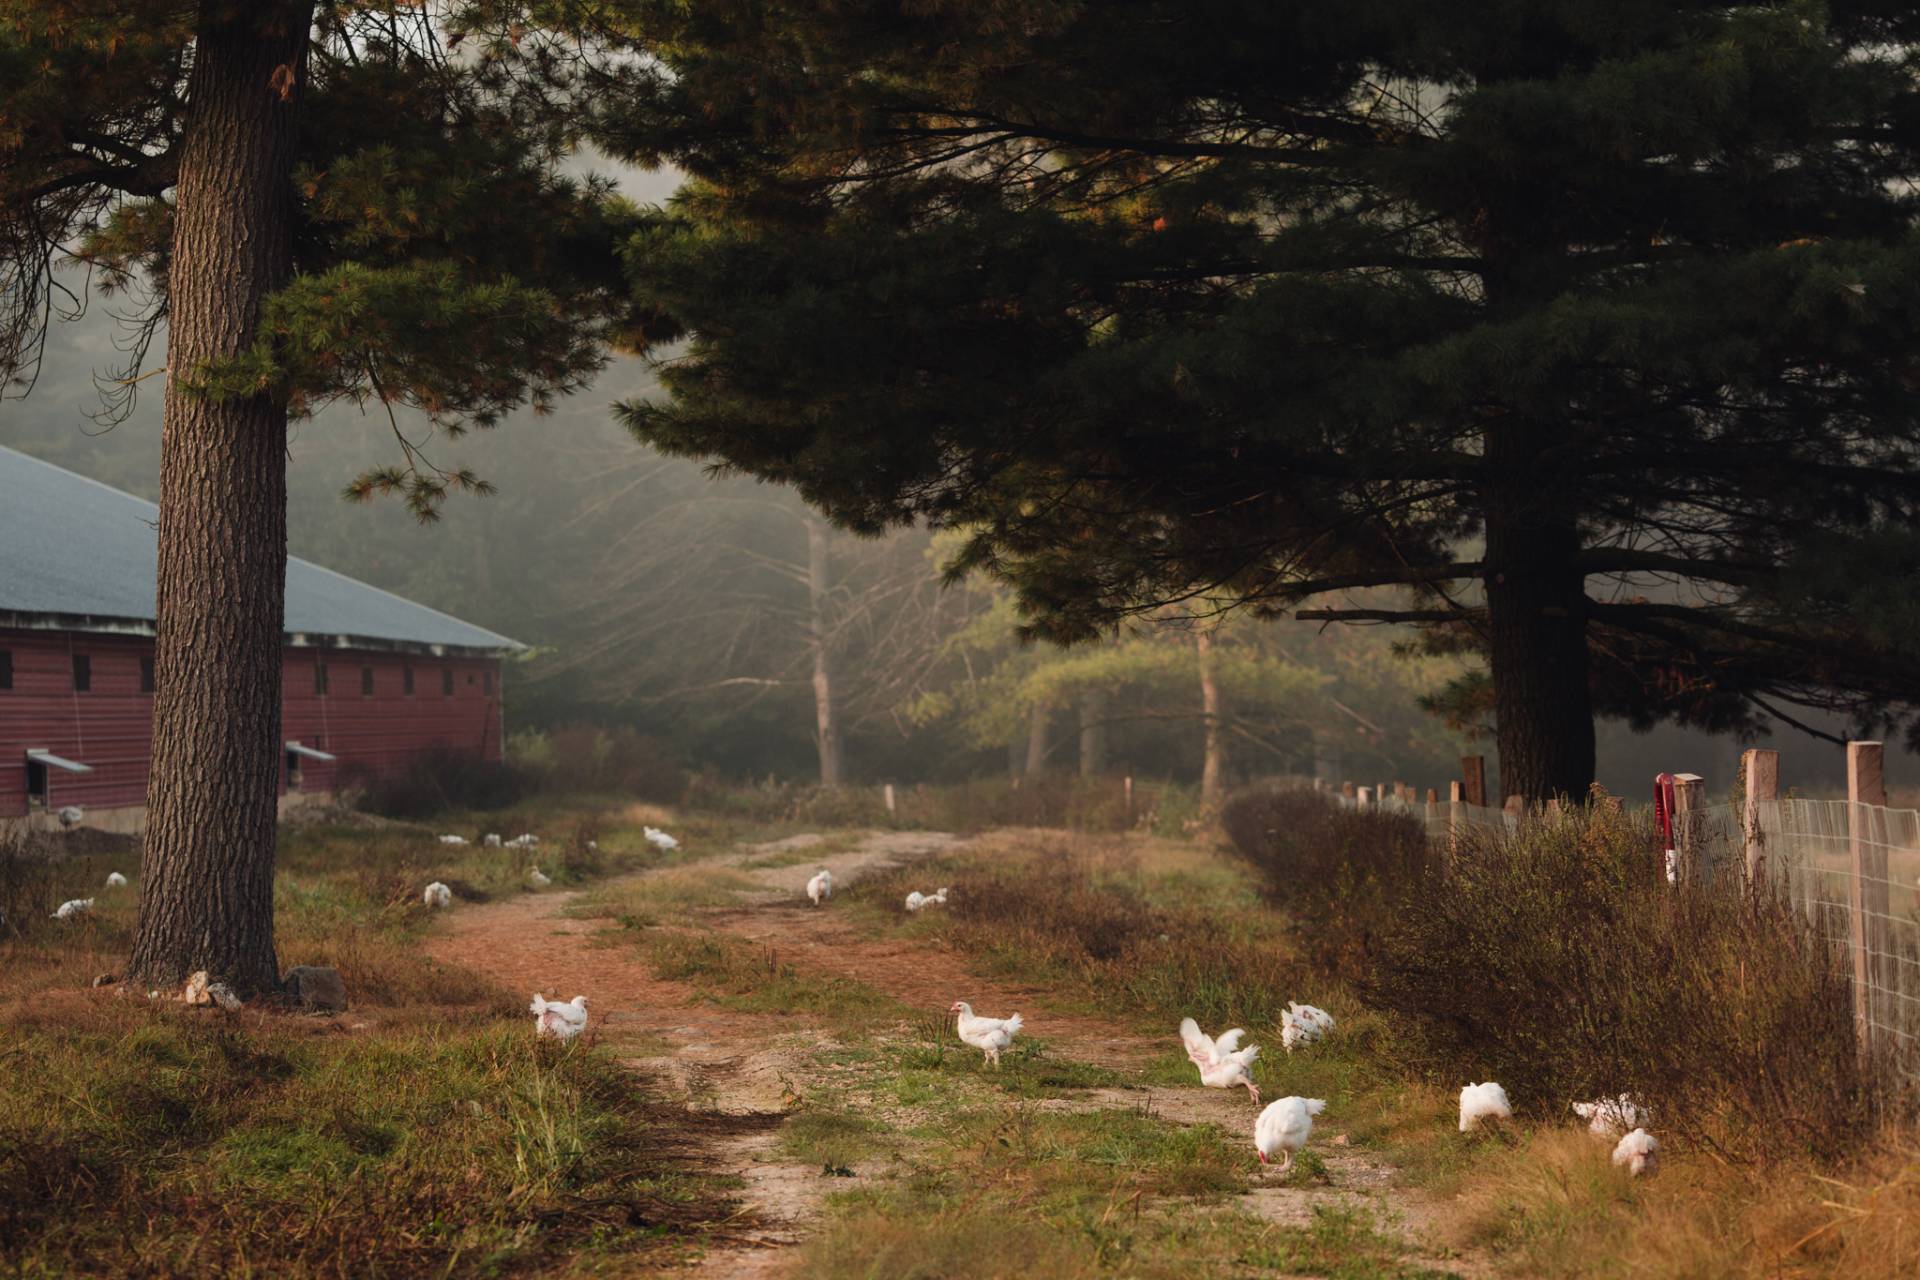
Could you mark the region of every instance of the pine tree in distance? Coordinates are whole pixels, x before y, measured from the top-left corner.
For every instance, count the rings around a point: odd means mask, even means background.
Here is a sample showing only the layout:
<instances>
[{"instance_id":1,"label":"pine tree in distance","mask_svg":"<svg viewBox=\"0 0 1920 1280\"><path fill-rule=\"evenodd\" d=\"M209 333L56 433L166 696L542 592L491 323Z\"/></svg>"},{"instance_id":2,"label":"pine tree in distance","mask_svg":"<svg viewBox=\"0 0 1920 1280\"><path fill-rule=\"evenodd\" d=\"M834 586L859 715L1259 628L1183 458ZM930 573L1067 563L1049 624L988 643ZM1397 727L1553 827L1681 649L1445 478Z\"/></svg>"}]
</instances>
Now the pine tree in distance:
<instances>
[{"instance_id":1,"label":"pine tree in distance","mask_svg":"<svg viewBox=\"0 0 1920 1280\"><path fill-rule=\"evenodd\" d=\"M425 520L453 489L484 487L481 477L435 468L428 444L394 412L412 408L451 432L576 389L598 366L616 316L612 291L615 204L558 171L571 143L564 47L527 34L496 5L355 0L49 0L0 6L0 369L13 394L30 388L46 326L83 306L90 281L118 290L144 321L120 393L136 390L148 340L166 332L153 744L139 924L128 975L158 986L202 968L246 991L276 983L272 912L286 528L287 419L342 398L392 418L397 459L370 467L352 493L396 492Z\"/></svg>"},{"instance_id":2,"label":"pine tree in distance","mask_svg":"<svg viewBox=\"0 0 1920 1280\"><path fill-rule=\"evenodd\" d=\"M1273 614L1411 626L1429 648L1484 655L1489 680L1450 690L1453 714L1494 719L1504 793L1583 796L1593 778L1595 715L1750 731L1813 707L1870 715L1910 713L1920 661L1905 619L1917 579L1920 250L1912 231L1920 133L1912 6L1883 3L1383 3L853 4L834 8L719 2L606 5L670 72L612 79L600 101L602 145L635 158L668 154L698 181L641 231L628 261L655 342L691 337L663 366L671 401L629 406L629 424L648 443L785 482L855 529L923 517L974 532L954 569L988 569L1016 583L1031 630L1073 640L1170 601L1208 595ZM1400 602L1338 598L1360 588L1400 588Z\"/></svg>"}]
</instances>

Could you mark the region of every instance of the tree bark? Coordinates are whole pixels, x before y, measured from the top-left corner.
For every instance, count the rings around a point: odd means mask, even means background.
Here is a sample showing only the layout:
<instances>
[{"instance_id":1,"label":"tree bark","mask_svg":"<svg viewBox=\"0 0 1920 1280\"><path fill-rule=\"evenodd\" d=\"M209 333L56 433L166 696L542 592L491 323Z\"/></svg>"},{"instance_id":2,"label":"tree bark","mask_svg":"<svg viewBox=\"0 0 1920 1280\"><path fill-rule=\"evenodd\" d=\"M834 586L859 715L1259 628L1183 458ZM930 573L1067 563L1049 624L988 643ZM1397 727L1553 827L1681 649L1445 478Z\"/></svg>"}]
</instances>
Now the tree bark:
<instances>
[{"instance_id":1,"label":"tree bark","mask_svg":"<svg viewBox=\"0 0 1920 1280\"><path fill-rule=\"evenodd\" d=\"M1222 805L1226 764L1226 752L1222 701L1214 671L1211 633L1205 630L1195 632L1195 640L1203 716L1203 757L1201 779L1201 799L1203 812L1216 813Z\"/></svg>"},{"instance_id":2,"label":"tree bark","mask_svg":"<svg viewBox=\"0 0 1920 1280\"><path fill-rule=\"evenodd\" d=\"M809 641L813 662L812 682L816 717L816 737L822 786L839 786L844 780L844 757L841 731L837 715L831 657L827 600L830 589L830 567L826 529L822 521L809 517L804 520L808 544Z\"/></svg>"},{"instance_id":3,"label":"tree bark","mask_svg":"<svg viewBox=\"0 0 1920 1280\"><path fill-rule=\"evenodd\" d=\"M169 353L162 443L156 615L156 693L138 924L128 974L142 985L167 986L202 968L246 993L278 985L272 914L280 740L280 702L286 544L286 401L274 392L213 400L193 386L207 363L238 355L254 345L263 300L290 277L295 115L313 4L275 0L241 7L207 0L200 9L178 186L168 287Z\"/></svg>"},{"instance_id":4,"label":"tree bark","mask_svg":"<svg viewBox=\"0 0 1920 1280\"><path fill-rule=\"evenodd\" d=\"M1107 770L1108 727L1106 723L1108 696L1104 690L1092 690L1083 695L1079 705L1079 766L1081 777L1091 779L1104 775Z\"/></svg>"},{"instance_id":5,"label":"tree bark","mask_svg":"<svg viewBox=\"0 0 1920 1280\"><path fill-rule=\"evenodd\" d=\"M1025 767L1025 776L1030 778L1037 777L1043 773L1050 748L1049 733L1051 709L1041 705L1036 705L1030 709Z\"/></svg>"},{"instance_id":6,"label":"tree bark","mask_svg":"<svg viewBox=\"0 0 1920 1280\"><path fill-rule=\"evenodd\" d=\"M1485 586L1496 715L1501 797L1520 795L1532 804L1555 798L1585 799L1595 778L1595 744L1583 573L1579 567L1580 537L1568 503L1555 499L1556 486L1539 463L1546 431L1533 423L1505 423L1486 433L1487 464Z\"/></svg>"}]
</instances>

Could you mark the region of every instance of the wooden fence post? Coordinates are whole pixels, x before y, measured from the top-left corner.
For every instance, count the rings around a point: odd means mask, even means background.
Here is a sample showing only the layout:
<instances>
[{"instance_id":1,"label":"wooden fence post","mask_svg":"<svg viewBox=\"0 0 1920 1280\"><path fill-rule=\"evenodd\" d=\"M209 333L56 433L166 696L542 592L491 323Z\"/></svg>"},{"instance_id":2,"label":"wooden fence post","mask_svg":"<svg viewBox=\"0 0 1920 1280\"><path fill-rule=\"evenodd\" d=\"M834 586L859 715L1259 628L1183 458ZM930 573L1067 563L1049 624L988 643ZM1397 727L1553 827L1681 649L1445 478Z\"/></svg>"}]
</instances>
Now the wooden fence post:
<instances>
[{"instance_id":1,"label":"wooden fence post","mask_svg":"<svg viewBox=\"0 0 1920 1280\"><path fill-rule=\"evenodd\" d=\"M1362 786L1356 790L1356 808L1360 810L1368 810L1371 806L1373 788Z\"/></svg>"},{"instance_id":2,"label":"wooden fence post","mask_svg":"<svg viewBox=\"0 0 1920 1280\"><path fill-rule=\"evenodd\" d=\"M1779 756L1777 751L1768 749L1749 749L1742 753L1743 799L1742 826L1744 835L1746 876L1749 883L1756 883L1764 870L1765 838L1760 828L1760 804L1778 801Z\"/></svg>"},{"instance_id":3,"label":"wooden fence post","mask_svg":"<svg viewBox=\"0 0 1920 1280\"><path fill-rule=\"evenodd\" d=\"M1123 777L1123 788L1124 806L1127 823L1131 828L1134 812L1133 780L1130 774Z\"/></svg>"},{"instance_id":4,"label":"wooden fence post","mask_svg":"<svg viewBox=\"0 0 1920 1280\"><path fill-rule=\"evenodd\" d=\"M1485 756L1468 756L1461 759L1464 795L1462 797L1465 803L1484 808L1487 804Z\"/></svg>"},{"instance_id":5,"label":"wooden fence post","mask_svg":"<svg viewBox=\"0 0 1920 1280\"><path fill-rule=\"evenodd\" d=\"M1702 870L1694 861L1701 845L1694 829L1698 822L1698 811L1703 807L1704 780L1700 775L1681 773L1674 775L1674 866L1669 870L1674 878L1696 875Z\"/></svg>"},{"instance_id":6,"label":"wooden fence post","mask_svg":"<svg viewBox=\"0 0 1920 1280\"><path fill-rule=\"evenodd\" d=\"M1344 781L1341 785L1341 794L1343 798L1349 801L1355 801L1357 798L1356 788L1354 783L1350 781Z\"/></svg>"},{"instance_id":7,"label":"wooden fence post","mask_svg":"<svg viewBox=\"0 0 1920 1280\"><path fill-rule=\"evenodd\" d=\"M1526 808L1524 797L1516 793L1507 797L1503 808L1505 813L1518 820L1525 816Z\"/></svg>"},{"instance_id":8,"label":"wooden fence post","mask_svg":"<svg viewBox=\"0 0 1920 1280\"><path fill-rule=\"evenodd\" d=\"M1863 741L1847 743L1849 845L1851 858L1850 893L1850 938L1853 957L1855 1022L1859 1049L1863 1057L1871 1053L1881 955L1887 948L1886 926L1890 911L1884 808L1886 800L1882 742Z\"/></svg>"}]
</instances>

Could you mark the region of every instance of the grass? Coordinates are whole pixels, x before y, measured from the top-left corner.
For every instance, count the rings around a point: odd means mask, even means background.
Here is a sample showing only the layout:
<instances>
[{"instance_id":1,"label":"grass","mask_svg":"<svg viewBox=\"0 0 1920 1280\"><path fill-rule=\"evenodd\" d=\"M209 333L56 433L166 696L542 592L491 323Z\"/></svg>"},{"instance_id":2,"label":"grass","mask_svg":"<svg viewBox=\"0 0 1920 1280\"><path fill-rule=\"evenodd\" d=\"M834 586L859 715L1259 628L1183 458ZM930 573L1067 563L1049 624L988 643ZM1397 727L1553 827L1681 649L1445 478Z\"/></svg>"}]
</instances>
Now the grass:
<instances>
[{"instance_id":1,"label":"grass","mask_svg":"<svg viewBox=\"0 0 1920 1280\"><path fill-rule=\"evenodd\" d=\"M678 1166L663 1114L608 1057L533 1042L520 1026L478 1016L418 1020L402 1030L329 1036L301 1019L222 1016L145 1002L73 998L36 1016L12 1012L0 1092L0 1254L18 1274L475 1274L522 1268L557 1250L657 1254L679 1250L668 1232L720 1216L718 1192Z\"/></svg>"},{"instance_id":2,"label":"grass","mask_svg":"<svg viewBox=\"0 0 1920 1280\"><path fill-rule=\"evenodd\" d=\"M696 865L665 869L643 879L592 889L566 912L570 915L585 918L614 918L630 928L642 928L685 918L688 912L703 908L734 905L740 894L764 888L750 876L730 868Z\"/></svg>"},{"instance_id":3,"label":"grass","mask_svg":"<svg viewBox=\"0 0 1920 1280\"><path fill-rule=\"evenodd\" d=\"M878 1021L896 1022L910 1015L909 1007L865 984L839 976L805 975L781 962L776 951L724 935L673 930L648 934L643 941L656 974L663 979L687 982L714 1004L747 1013L776 1014L807 1014L855 1027L869 1027Z\"/></svg>"}]
</instances>

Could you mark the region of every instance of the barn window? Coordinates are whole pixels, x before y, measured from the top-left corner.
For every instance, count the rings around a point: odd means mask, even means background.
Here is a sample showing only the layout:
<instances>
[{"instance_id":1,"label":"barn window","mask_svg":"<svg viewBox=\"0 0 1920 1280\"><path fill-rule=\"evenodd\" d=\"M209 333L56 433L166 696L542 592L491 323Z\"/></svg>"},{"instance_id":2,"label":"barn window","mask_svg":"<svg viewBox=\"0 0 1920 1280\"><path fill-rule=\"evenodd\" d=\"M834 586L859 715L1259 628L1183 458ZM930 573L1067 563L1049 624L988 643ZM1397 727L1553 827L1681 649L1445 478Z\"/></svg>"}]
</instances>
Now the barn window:
<instances>
[{"instance_id":1,"label":"barn window","mask_svg":"<svg viewBox=\"0 0 1920 1280\"><path fill-rule=\"evenodd\" d=\"M366 696L372 696L374 692L374 670L369 666L362 666L361 671L361 695Z\"/></svg>"},{"instance_id":2,"label":"barn window","mask_svg":"<svg viewBox=\"0 0 1920 1280\"><path fill-rule=\"evenodd\" d=\"M443 696L452 696L454 692L454 674L451 668L443 668L442 675L442 686Z\"/></svg>"},{"instance_id":3,"label":"barn window","mask_svg":"<svg viewBox=\"0 0 1920 1280\"><path fill-rule=\"evenodd\" d=\"M10 690L13 686L13 665L12 654L10 650L0 650L0 690Z\"/></svg>"},{"instance_id":4,"label":"barn window","mask_svg":"<svg viewBox=\"0 0 1920 1280\"><path fill-rule=\"evenodd\" d=\"M326 696L329 691L329 682L328 669L326 663L318 663L315 668L314 681L314 693L319 696Z\"/></svg>"},{"instance_id":5,"label":"barn window","mask_svg":"<svg viewBox=\"0 0 1920 1280\"><path fill-rule=\"evenodd\" d=\"M408 664L403 666L403 694L411 696L415 691L415 682L414 669Z\"/></svg>"},{"instance_id":6,"label":"barn window","mask_svg":"<svg viewBox=\"0 0 1920 1280\"><path fill-rule=\"evenodd\" d=\"M152 694L155 690L155 658L149 655L140 657L139 664L140 692L144 694Z\"/></svg>"},{"instance_id":7,"label":"barn window","mask_svg":"<svg viewBox=\"0 0 1920 1280\"><path fill-rule=\"evenodd\" d=\"M493 692L494 682L492 670L483 671L482 678L483 693L490 696Z\"/></svg>"},{"instance_id":8,"label":"barn window","mask_svg":"<svg viewBox=\"0 0 1920 1280\"><path fill-rule=\"evenodd\" d=\"M77 692L89 692L91 685L91 667L90 656L85 654L73 654L72 659L72 672L73 690Z\"/></svg>"}]
</instances>

